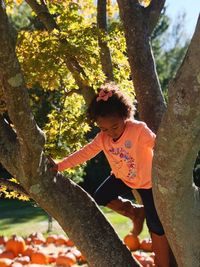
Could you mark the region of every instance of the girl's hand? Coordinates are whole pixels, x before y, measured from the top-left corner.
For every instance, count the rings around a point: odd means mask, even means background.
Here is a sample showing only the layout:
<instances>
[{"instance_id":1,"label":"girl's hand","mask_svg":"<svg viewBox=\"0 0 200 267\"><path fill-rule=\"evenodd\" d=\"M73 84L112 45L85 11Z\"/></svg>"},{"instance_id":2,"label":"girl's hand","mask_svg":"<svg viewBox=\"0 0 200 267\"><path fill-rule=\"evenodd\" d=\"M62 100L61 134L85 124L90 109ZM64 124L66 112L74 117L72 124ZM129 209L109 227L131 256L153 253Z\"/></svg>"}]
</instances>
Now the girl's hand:
<instances>
[{"instance_id":1,"label":"girl's hand","mask_svg":"<svg viewBox=\"0 0 200 267\"><path fill-rule=\"evenodd\" d=\"M58 166L50 156L47 156L49 163L49 167L50 171L52 171L57 172L58 170Z\"/></svg>"}]
</instances>

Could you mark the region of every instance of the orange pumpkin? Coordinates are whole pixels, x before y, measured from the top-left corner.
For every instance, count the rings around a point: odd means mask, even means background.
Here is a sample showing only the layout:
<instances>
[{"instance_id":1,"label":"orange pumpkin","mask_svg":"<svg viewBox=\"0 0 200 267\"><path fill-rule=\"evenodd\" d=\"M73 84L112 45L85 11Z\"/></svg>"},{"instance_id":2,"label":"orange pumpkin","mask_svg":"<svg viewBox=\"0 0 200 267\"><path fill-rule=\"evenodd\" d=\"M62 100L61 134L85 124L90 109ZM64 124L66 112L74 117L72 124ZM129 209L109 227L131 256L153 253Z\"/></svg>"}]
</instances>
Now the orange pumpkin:
<instances>
[{"instance_id":1,"label":"orange pumpkin","mask_svg":"<svg viewBox=\"0 0 200 267\"><path fill-rule=\"evenodd\" d=\"M145 267L151 267L155 266L154 261L152 258L153 257L146 256L148 257L144 257L144 259L141 259L140 263Z\"/></svg>"},{"instance_id":2,"label":"orange pumpkin","mask_svg":"<svg viewBox=\"0 0 200 267\"><path fill-rule=\"evenodd\" d=\"M31 246L30 246L28 247L27 247L25 251L24 251L22 255L25 256L31 257L32 253L38 250L36 249L38 248L35 248Z\"/></svg>"},{"instance_id":3,"label":"orange pumpkin","mask_svg":"<svg viewBox=\"0 0 200 267\"><path fill-rule=\"evenodd\" d=\"M56 265L61 265L65 267L68 267L74 265L76 262L76 258L74 254L70 252L65 253L67 254L61 254L57 257L56 261Z\"/></svg>"},{"instance_id":4,"label":"orange pumpkin","mask_svg":"<svg viewBox=\"0 0 200 267\"><path fill-rule=\"evenodd\" d=\"M141 261L139 260L147 255L145 252L140 251L136 251L132 253L133 257L139 261Z\"/></svg>"},{"instance_id":5,"label":"orange pumpkin","mask_svg":"<svg viewBox=\"0 0 200 267\"><path fill-rule=\"evenodd\" d=\"M47 256L44 252L38 251L36 251L32 253L31 258L31 263L38 264L48 264L49 260L48 255Z\"/></svg>"},{"instance_id":6,"label":"orange pumpkin","mask_svg":"<svg viewBox=\"0 0 200 267\"><path fill-rule=\"evenodd\" d=\"M13 261L10 259L5 258L1 258L0 261L0 267L10 267Z\"/></svg>"},{"instance_id":7,"label":"orange pumpkin","mask_svg":"<svg viewBox=\"0 0 200 267\"><path fill-rule=\"evenodd\" d=\"M131 233L129 233L129 234L125 236L123 242L124 240L125 245L130 249L128 250L134 251L139 249L140 247L140 241L138 237L139 236L136 236Z\"/></svg>"},{"instance_id":8,"label":"orange pumpkin","mask_svg":"<svg viewBox=\"0 0 200 267\"><path fill-rule=\"evenodd\" d=\"M71 248L71 251L75 256L79 263L86 263L86 258L78 249L74 247L75 248Z\"/></svg>"},{"instance_id":9,"label":"orange pumpkin","mask_svg":"<svg viewBox=\"0 0 200 267\"><path fill-rule=\"evenodd\" d=\"M147 238L143 239L140 243L140 249L146 252L152 252L152 240L150 238Z\"/></svg>"},{"instance_id":10,"label":"orange pumpkin","mask_svg":"<svg viewBox=\"0 0 200 267\"><path fill-rule=\"evenodd\" d=\"M38 232L34 232L36 233L32 233L29 237L31 239L31 243L36 244L38 245L43 244L45 243L45 239L42 233Z\"/></svg>"},{"instance_id":11,"label":"orange pumpkin","mask_svg":"<svg viewBox=\"0 0 200 267\"><path fill-rule=\"evenodd\" d=\"M53 235L49 235L46 239L46 243L48 244L55 243L57 239L57 235L55 234L51 234Z\"/></svg>"},{"instance_id":12,"label":"orange pumpkin","mask_svg":"<svg viewBox=\"0 0 200 267\"><path fill-rule=\"evenodd\" d=\"M55 244L59 246L60 245L66 245L68 240L66 236L62 235L58 235L57 237L57 241L56 239Z\"/></svg>"},{"instance_id":13,"label":"orange pumpkin","mask_svg":"<svg viewBox=\"0 0 200 267\"><path fill-rule=\"evenodd\" d=\"M4 236L0 236L0 245L5 245L8 239L8 238Z\"/></svg>"},{"instance_id":14,"label":"orange pumpkin","mask_svg":"<svg viewBox=\"0 0 200 267\"><path fill-rule=\"evenodd\" d=\"M49 262L49 263L53 263L56 262L57 256L55 253L52 252L48 254Z\"/></svg>"},{"instance_id":15,"label":"orange pumpkin","mask_svg":"<svg viewBox=\"0 0 200 267\"><path fill-rule=\"evenodd\" d=\"M28 237L23 240L25 240L25 244L28 245L30 245L32 241L33 240L29 237Z\"/></svg>"},{"instance_id":16,"label":"orange pumpkin","mask_svg":"<svg viewBox=\"0 0 200 267\"><path fill-rule=\"evenodd\" d=\"M5 247L7 251L12 251L16 257L17 255L18 257L18 255L23 253L25 251L26 247L26 245L24 239L22 237L14 236L12 238L7 241Z\"/></svg>"},{"instance_id":17,"label":"orange pumpkin","mask_svg":"<svg viewBox=\"0 0 200 267\"><path fill-rule=\"evenodd\" d=\"M14 259L15 257L14 253L11 251L4 251L0 254L0 258L3 258Z\"/></svg>"},{"instance_id":18,"label":"orange pumpkin","mask_svg":"<svg viewBox=\"0 0 200 267\"><path fill-rule=\"evenodd\" d=\"M71 253L73 253L77 259L77 260L81 259L82 255L82 253L76 248L72 248L71 251Z\"/></svg>"},{"instance_id":19,"label":"orange pumpkin","mask_svg":"<svg viewBox=\"0 0 200 267\"><path fill-rule=\"evenodd\" d=\"M73 247L75 245L73 241L71 239L67 239L66 241L66 245L70 247Z\"/></svg>"},{"instance_id":20,"label":"orange pumpkin","mask_svg":"<svg viewBox=\"0 0 200 267\"><path fill-rule=\"evenodd\" d=\"M23 265L29 264L30 262L30 257L28 256L25 256L21 257L17 258L16 257L15 262L21 263Z\"/></svg>"}]
</instances>

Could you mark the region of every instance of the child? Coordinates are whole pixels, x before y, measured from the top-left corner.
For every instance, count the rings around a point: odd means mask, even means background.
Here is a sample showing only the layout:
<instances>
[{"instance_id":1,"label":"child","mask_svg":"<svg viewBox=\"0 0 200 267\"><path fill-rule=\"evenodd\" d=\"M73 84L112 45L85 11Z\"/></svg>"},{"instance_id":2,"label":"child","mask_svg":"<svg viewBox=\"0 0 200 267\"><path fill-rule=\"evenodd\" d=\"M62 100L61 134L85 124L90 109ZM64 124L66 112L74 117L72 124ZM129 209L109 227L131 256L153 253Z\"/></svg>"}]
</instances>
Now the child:
<instances>
[{"instance_id":1,"label":"child","mask_svg":"<svg viewBox=\"0 0 200 267\"><path fill-rule=\"evenodd\" d=\"M90 159L97 155L101 151L103 151L109 163L112 170L111 174L98 188L93 196L97 204L113 208L117 199L133 189L136 189L142 200L144 207L147 225L151 234L153 249L155 253L155 260L156 266L163 267L169 267L169 246L161 223L158 217L154 204L152 193L151 171L152 167L153 148L156 136L147 126L144 122L138 121L133 119L133 113L134 109L132 104L127 97L112 84L107 84L99 89L100 90L91 103L88 109L88 114L90 119L97 124L101 131L97 135L91 142L78 151L70 155L54 166L54 170L62 171L65 169L73 167Z\"/></svg>"}]
</instances>

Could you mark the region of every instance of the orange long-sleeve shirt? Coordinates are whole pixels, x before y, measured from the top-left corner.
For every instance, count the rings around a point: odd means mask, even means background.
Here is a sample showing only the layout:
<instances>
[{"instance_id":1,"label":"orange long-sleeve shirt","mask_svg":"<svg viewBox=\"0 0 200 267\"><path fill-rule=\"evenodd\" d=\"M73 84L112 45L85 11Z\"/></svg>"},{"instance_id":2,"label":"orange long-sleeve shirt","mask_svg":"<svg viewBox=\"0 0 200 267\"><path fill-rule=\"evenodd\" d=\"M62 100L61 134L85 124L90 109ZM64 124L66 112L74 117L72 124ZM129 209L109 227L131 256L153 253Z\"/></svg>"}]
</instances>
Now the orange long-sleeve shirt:
<instances>
[{"instance_id":1,"label":"orange long-sleeve shirt","mask_svg":"<svg viewBox=\"0 0 200 267\"><path fill-rule=\"evenodd\" d=\"M101 132L89 143L79 150L65 158L60 162L58 164L58 170L61 171L65 169L73 167L82 163L92 158L102 151L104 152L112 170L112 172L116 177L120 179L131 188L145 188L147 189L152 187L151 178L152 163L153 153L153 149L155 141L155 134L149 129L145 123L140 121L134 120L128 120L126 123L125 129L121 137L117 141L113 141L105 132Z\"/></svg>"}]
</instances>

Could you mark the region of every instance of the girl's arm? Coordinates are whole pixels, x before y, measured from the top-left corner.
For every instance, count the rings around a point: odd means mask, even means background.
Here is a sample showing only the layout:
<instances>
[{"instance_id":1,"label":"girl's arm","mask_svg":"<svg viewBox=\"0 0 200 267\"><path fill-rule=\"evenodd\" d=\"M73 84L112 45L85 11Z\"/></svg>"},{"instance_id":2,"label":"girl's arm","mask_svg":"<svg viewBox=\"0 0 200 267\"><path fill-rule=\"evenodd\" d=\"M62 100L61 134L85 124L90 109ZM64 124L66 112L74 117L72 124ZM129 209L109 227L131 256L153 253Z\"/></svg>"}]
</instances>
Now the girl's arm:
<instances>
[{"instance_id":1,"label":"girl's arm","mask_svg":"<svg viewBox=\"0 0 200 267\"><path fill-rule=\"evenodd\" d=\"M149 129L145 123L143 123L143 126L138 139L139 145L142 147L147 147L152 148L154 147L156 135L152 132L150 128Z\"/></svg>"},{"instance_id":2,"label":"girl's arm","mask_svg":"<svg viewBox=\"0 0 200 267\"><path fill-rule=\"evenodd\" d=\"M70 155L65 158L60 162L55 165L57 165L57 169L58 171L62 171L68 168L71 168L80 164L87 161L95 156L100 152L101 152L102 148L101 134L98 134L93 140L93 141L89 143L79 150Z\"/></svg>"}]
</instances>

